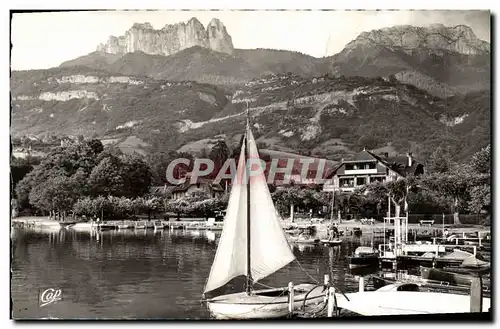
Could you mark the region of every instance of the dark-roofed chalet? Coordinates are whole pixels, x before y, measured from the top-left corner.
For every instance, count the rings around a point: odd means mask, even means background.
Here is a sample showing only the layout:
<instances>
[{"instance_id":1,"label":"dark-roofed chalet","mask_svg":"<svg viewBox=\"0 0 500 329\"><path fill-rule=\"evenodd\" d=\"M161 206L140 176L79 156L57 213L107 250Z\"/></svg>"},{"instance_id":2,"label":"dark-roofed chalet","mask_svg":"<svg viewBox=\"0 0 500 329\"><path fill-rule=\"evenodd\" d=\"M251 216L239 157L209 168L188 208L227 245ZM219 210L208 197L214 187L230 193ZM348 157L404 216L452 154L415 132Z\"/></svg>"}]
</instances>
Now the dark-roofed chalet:
<instances>
[{"instance_id":1,"label":"dark-roofed chalet","mask_svg":"<svg viewBox=\"0 0 500 329\"><path fill-rule=\"evenodd\" d=\"M366 150L364 150L355 155L353 159L344 161L329 175L327 184L332 185L335 189L344 192L352 192L356 189L376 181L384 182L389 181L393 181L411 174L417 176L424 173L424 169L423 165L414 159L411 153L408 153L406 157L393 157L389 158L387 152L383 157Z\"/></svg>"},{"instance_id":2,"label":"dark-roofed chalet","mask_svg":"<svg viewBox=\"0 0 500 329\"><path fill-rule=\"evenodd\" d=\"M183 183L174 187L172 190L171 197L173 199L180 199L190 195L194 193L200 193L206 195L207 198L211 198L215 197L220 196L224 193L224 189L219 183L215 184L211 179L197 178L196 182L192 183L191 184L191 180L188 176Z\"/></svg>"}]
</instances>

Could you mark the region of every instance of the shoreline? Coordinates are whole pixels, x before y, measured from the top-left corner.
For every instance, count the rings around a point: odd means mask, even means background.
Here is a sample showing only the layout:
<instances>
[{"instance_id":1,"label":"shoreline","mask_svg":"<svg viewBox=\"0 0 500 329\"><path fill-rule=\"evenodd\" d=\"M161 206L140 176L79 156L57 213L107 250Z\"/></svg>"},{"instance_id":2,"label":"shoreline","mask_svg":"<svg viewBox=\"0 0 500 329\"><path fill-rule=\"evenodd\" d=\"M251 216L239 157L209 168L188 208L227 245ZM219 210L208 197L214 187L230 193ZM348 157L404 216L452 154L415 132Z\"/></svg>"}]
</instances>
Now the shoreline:
<instances>
[{"instance_id":1,"label":"shoreline","mask_svg":"<svg viewBox=\"0 0 500 329\"><path fill-rule=\"evenodd\" d=\"M383 223L378 222L372 225L362 224L354 220L337 223L338 230L351 231L355 229L361 229L364 234L373 234L373 231L380 232L384 227ZM46 216L23 216L11 219L11 223L28 223L37 226L59 226L66 223L50 219ZM308 226L315 226L318 234L327 232L327 228L330 224L329 219L320 223L313 223L309 220L299 220L292 222L284 219L281 223L283 228L293 226L301 227ZM465 225L465 227L456 227L452 224L448 224L444 227L451 233L491 233L491 228L478 225ZM157 218L149 221L158 221L175 224L175 226L206 226L207 220L175 220L167 221ZM418 224L408 224L408 230L420 233L425 232L429 232L442 231L443 226L438 224L421 226ZM105 221L107 220L98 223L105 225L110 222L115 222L120 220ZM386 229L392 229L394 226L386 226ZM147 219L142 219L138 221L148 221ZM91 223L89 221L78 223ZM68 225L73 222L67 222Z\"/></svg>"}]
</instances>

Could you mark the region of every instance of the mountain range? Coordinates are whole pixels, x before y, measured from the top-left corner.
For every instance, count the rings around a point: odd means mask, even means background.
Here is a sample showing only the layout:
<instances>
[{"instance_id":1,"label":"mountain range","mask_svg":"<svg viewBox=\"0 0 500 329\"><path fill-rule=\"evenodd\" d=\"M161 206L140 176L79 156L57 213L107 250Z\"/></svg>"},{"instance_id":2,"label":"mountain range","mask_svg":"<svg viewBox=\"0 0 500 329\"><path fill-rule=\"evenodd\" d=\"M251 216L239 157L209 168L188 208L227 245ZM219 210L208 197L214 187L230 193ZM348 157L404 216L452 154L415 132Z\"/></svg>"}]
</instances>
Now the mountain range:
<instances>
[{"instance_id":1,"label":"mountain range","mask_svg":"<svg viewBox=\"0 0 500 329\"><path fill-rule=\"evenodd\" d=\"M490 142L490 45L476 37L470 27L434 25L428 27L396 26L362 33L339 53L330 57L318 58L292 51L267 49L234 49L228 32L220 20L212 20L206 29L195 18L185 23L170 25L156 31L148 24L135 24L122 37L111 37L93 53L62 63L59 67L46 70L13 71L11 81L12 107L12 134L42 135L51 132L74 135L97 136L109 143L120 143L134 139L141 151L148 152L182 149L195 152L214 139L223 138L234 145L243 129L242 115L248 101L256 135L261 145L273 150L327 157L337 161L364 147L394 153L402 153L411 150L424 161L436 146L445 146L458 160L463 159Z\"/></svg>"}]
</instances>

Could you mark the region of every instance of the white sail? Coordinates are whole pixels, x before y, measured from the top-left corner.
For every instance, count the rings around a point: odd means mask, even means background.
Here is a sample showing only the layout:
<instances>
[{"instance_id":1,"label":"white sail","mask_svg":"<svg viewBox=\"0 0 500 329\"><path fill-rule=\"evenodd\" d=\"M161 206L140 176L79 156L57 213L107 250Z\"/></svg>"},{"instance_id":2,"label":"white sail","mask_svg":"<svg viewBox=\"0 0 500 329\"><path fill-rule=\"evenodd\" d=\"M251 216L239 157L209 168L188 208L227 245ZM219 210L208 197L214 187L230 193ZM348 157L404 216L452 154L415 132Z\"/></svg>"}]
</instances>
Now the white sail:
<instances>
[{"instance_id":1,"label":"white sail","mask_svg":"<svg viewBox=\"0 0 500 329\"><path fill-rule=\"evenodd\" d=\"M277 271L295 259L281 224L272 200L264 173L264 168L262 168L262 172L258 175L250 177L251 200L251 271L253 280L257 281ZM249 155L250 159L260 159L253 134L248 128L249 142Z\"/></svg>"},{"instance_id":2,"label":"white sail","mask_svg":"<svg viewBox=\"0 0 500 329\"><path fill-rule=\"evenodd\" d=\"M205 292L213 290L225 284L233 278L246 273L246 195L246 187L242 182L245 176L245 145L242 145L239 159L237 167L237 172L232 185L222 233L218 245L216 253L205 288Z\"/></svg>"},{"instance_id":3,"label":"white sail","mask_svg":"<svg viewBox=\"0 0 500 329\"><path fill-rule=\"evenodd\" d=\"M250 248L251 272L253 281L257 281L277 271L295 259L280 223L276 210L272 201L264 174L251 174L250 181L250 223L251 244ZM215 257L205 289L205 292L211 291L225 284L233 278L240 275L246 275L247 259L247 199L245 167L245 145L242 145L237 171L232 187L222 233ZM248 128L247 133L250 159L259 159L257 148L253 135Z\"/></svg>"}]
</instances>

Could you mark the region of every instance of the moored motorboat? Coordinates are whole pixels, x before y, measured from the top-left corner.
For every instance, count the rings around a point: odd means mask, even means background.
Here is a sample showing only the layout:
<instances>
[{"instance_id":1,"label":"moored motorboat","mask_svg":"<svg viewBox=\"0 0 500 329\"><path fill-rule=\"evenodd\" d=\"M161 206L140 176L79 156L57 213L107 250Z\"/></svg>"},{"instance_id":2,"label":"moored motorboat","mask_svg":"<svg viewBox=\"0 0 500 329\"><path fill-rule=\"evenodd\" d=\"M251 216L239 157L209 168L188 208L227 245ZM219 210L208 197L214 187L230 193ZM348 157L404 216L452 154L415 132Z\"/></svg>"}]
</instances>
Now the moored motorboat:
<instances>
[{"instance_id":1,"label":"moored motorboat","mask_svg":"<svg viewBox=\"0 0 500 329\"><path fill-rule=\"evenodd\" d=\"M459 266L466 259L474 256L473 254L456 248L453 252L440 256L436 257L436 254L432 252L427 252L420 256L408 255L402 255L398 256L398 262L406 266L421 266L434 267L455 266Z\"/></svg>"},{"instance_id":2,"label":"moored motorboat","mask_svg":"<svg viewBox=\"0 0 500 329\"><path fill-rule=\"evenodd\" d=\"M341 294L336 294L337 305L340 309L344 309L357 314L367 316L397 315L430 314L466 313L471 312L471 298L465 295L435 292L425 292L419 291L418 286L409 284L397 284L383 287L375 291L369 291ZM490 298L483 297L481 311L486 312L490 311L491 302Z\"/></svg>"},{"instance_id":3,"label":"moored motorboat","mask_svg":"<svg viewBox=\"0 0 500 329\"><path fill-rule=\"evenodd\" d=\"M420 272L423 279L433 280L437 281L448 282L453 285L470 285L471 280L475 275L459 273L451 272L436 268L432 268L421 266L420 268ZM487 278L483 278L483 286L490 286L490 280Z\"/></svg>"},{"instance_id":4,"label":"moored motorboat","mask_svg":"<svg viewBox=\"0 0 500 329\"><path fill-rule=\"evenodd\" d=\"M352 256L348 257L349 263L349 268L353 269L354 268L362 267L377 266L379 263L379 255L378 250L371 247L362 246L357 248Z\"/></svg>"},{"instance_id":5,"label":"moored motorboat","mask_svg":"<svg viewBox=\"0 0 500 329\"><path fill-rule=\"evenodd\" d=\"M407 274L401 275L395 275L395 273L379 273L381 274L371 276L373 286L376 290L388 285L401 284L413 284L418 286L420 291L440 292L444 292L469 295L470 291L470 285L452 285L448 282L434 280L424 279L420 276ZM488 287L483 285L483 296L489 297L491 293Z\"/></svg>"},{"instance_id":6,"label":"moored motorboat","mask_svg":"<svg viewBox=\"0 0 500 329\"><path fill-rule=\"evenodd\" d=\"M341 245L343 240L336 238L334 239L321 239L320 241L323 245L328 246L336 246Z\"/></svg>"}]
</instances>

